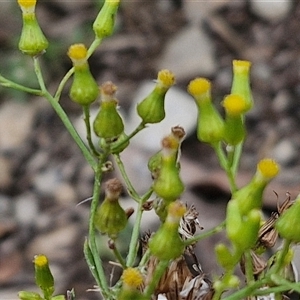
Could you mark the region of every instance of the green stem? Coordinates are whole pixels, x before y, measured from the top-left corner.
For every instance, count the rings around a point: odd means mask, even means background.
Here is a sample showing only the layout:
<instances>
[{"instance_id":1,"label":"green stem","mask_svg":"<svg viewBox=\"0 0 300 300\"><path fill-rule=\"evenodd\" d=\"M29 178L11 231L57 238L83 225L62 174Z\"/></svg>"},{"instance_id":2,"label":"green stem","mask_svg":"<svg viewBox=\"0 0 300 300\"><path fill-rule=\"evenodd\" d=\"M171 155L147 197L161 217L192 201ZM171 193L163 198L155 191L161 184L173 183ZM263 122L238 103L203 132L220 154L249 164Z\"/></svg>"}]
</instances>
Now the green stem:
<instances>
[{"instance_id":1,"label":"green stem","mask_svg":"<svg viewBox=\"0 0 300 300\"><path fill-rule=\"evenodd\" d=\"M95 229L94 220L98 205L99 201L100 193L100 186L102 178L102 171L101 166L104 161L107 157L102 157L96 170L95 174L95 178L93 192L93 197L90 209L89 226L89 232L88 237L89 247L91 251L95 265L95 270L98 275L95 279L99 279L97 282L105 299L105 297L109 297L110 293L106 277L104 271L102 261L98 252L98 249L96 241L96 233Z\"/></svg>"},{"instance_id":2,"label":"green stem","mask_svg":"<svg viewBox=\"0 0 300 300\"><path fill-rule=\"evenodd\" d=\"M94 41L93 41L88 50L87 55L88 58L93 54L96 49L97 48L98 48L102 41L102 39L100 38L95 37Z\"/></svg>"},{"instance_id":3,"label":"green stem","mask_svg":"<svg viewBox=\"0 0 300 300\"><path fill-rule=\"evenodd\" d=\"M187 239L189 240L184 241L186 247L187 246L191 245L199 241L209 237L217 233L222 231L225 227L225 221L223 221L223 222L211 229L201 234L197 235L196 234L193 238Z\"/></svg>"},{"instance_id":4,"label":"green stem","mask_svg":"<svg viewBox=\"0 0 300 300\"><path fill-rule=\"evenodd\" d=\"M285 239L283 243L283 247L282 248L279 252L278 258L276 255L276 259L274 264L271 268L270 270L270 274L278 274L280 271L285 265L285 260L286 256L288 253L290 248L291 242L292 241L288 240Z\"/></svg>"},{"instance_id":5,"label":"green stem","mask_svg":"<svg viewBox=\"0 0 300 300\"><path fill-rule=\"evenodd\" d=\"M121 143L116 143L112 148L112 152L119 147L125 143L126 143L133 137L142 130L146 127L146 123L145 125L142 121L135 129L135 130L124 139L121 141L119 142Z\"/></svg>"},{"instance_id":6,"label":"green stem","mask_svg":"<svg viewBox=\"0 0 300 300\"><path fill-rule=\"evenodd\" d=\"M159 261L159 263L157 265L153 274L152 280L148 286L146 288L144 294L145 294L147 299L151 297L157 287L158 284L161 278L169 264L169 261L165 261Z\"/></svg>"},{"instance_id":7,"label":"green stem","mask_svg":"<svg viewBox=\"0 0 300 300\"><path fill-rule=\"evenodd\" d=\"M141 221L143 212L143 204L148 200L152 193L152 189L151 189L140 199L138 207L136 218L132 233L131 238L128 255L127 258L127 266L131 267L135 262L137 255L139 243L138 244L139 238Z\"/></svg>"},{"instance_id":8,"label":"green stem","mask_svg":"<svg viewBox=\"0 0 300 300\"><path fill-rule=\"evenodd\" d=\"M126 269L127 268L125 260L124 260L116 246L115 242L114 241L113 252L118 261L121 265L123 269Z\"/></svg>"},{"instance_id":9,"label":"green stem","mask_svg":"<svg viewBox=\"0 0 300 300\"><path fill-rule=\"evenodd\" d=\"M231 169L230 164L222 148L221 142L218 143L213 145L212 145L218 158L220 165L225 171L227 175L230 185L231 192L233 193L237 190L237 186L235 182L235 176Z\"/></svg>"},{"instance_id":10,"label":"green stem","mask_svg":"<svg viewBox=\"0 0 300 300\"><path fill-rule=\"evenodd\" d=\"M123 178L126 184L127 190L129 194L136 202L140 202L140 197L129 179L127 174L123 163L121 159L119 154L115 154L113 155L120 171Z\"/></svg>"},{"instance_id":11,"label":"green stem","mask_svg":"<svg viewBox=\"0 0 300 300\"><path fill-rule=\"evenodd\" d=\"M94 158L74 127L69 118L59 103L53 97L48 91L45 86L43 78L38 60L38 58L34 58L34 63L36 75L42 91L44 96L49 102L52 106L55 111L62 121L68 131L82 152L85 158L92 168L95 170L97 165L95 160Z\"/></svg>"},{"instance_id":12,"label":"green stem","mask_svg":"<svg viewBox=\"0 0 300 300\"><path fill-rule=\"evenodd\" d=\"M60 99L62 91L66 83L73 74L74 72L74 67L72 67L65 75L63 78L60 82L54 97L54 99L58 102Z\"/></svg>"},{"instance_id":13,"label":"green stem","mask_svg":"<svg viewBox=\"0 0 300 300\"><path fill-rule=\"evenodd\" d=\"M250 250L246 250L244 254L245 266L245 272L246 280L247 284L249 284L253 282L254 280L253 270L252 259Z\"/></svg>"},{"instance_id":14,"label":"green stem","mask_svg":"<svg viewBox=\"0 0 300 300\"><path fill-rule=\"evenodd\" d=\"M91 130L90 117L90 106L88 105L84 106L83 105L84 116L84 120L86 128L87 138L88 144L94 156L99 157L100 153L96 150L92 140Z\"/></svg>"},{"instance_id":15,"label":"green stem","mask_svg":"<svg viewBox=\"0 0 300 300\"><path fill-rule=\"evenodd\" d=\"M26 87L22 85L20 85L14 82L7 79L1 75L0 76L0 83L3 87L12 88L16 90L17 90L32 94L39 96L43 96L43 92L39 89L34 89Z\"/></svg>"}]
</instances>

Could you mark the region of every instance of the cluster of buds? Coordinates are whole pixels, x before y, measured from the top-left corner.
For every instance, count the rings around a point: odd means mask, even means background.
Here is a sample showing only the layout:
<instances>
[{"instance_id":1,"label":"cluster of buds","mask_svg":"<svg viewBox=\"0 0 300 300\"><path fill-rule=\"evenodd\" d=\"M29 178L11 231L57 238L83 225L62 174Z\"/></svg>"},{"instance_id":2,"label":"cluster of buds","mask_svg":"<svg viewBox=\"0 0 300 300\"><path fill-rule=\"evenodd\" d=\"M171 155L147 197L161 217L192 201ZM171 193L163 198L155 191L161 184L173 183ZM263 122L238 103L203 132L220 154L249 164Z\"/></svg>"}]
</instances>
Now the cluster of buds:
<instances>
[{"instance_id":1,"label":"cluster of buds","mask_svg":"<svg viewBox=\"0 0 300 300\"><path fill-rule=\"evenodd\" d=\"M258 163L256 172L251 181L245 186L233 194L232 198L227 205L226 220L226 229L227 235L234 247L232 254L224 244L218 245L215 250L220 264L226 269L232 268L240 259L244 251L251 249L256 245L259 237L259 232L261 225L261 213L263 194L265 188L270 181L278 175L279 171L279 166L273 159L263 159Z\"/></svg>"},{"instance_id":2,"label":"cluster of buds","mask_svg":"<svg viewBox=\"0 0 300 300\"><path fill-rule=\"evenodd\" d=\"M223 104L225 111L225 121L222 117L212 102L211 89L211 82L204 78L197 78L191 81L188 86L188 91L194 98L198 108L197 136L199 140L214 145L223 140L227 145L235 146L244 140L246 132L244 122L244 115L251 109L253 104L249 78L250 76L250 61L233 60L233 81L230 95L226 96L222 104Z\"/></svg>"}]
</instances>

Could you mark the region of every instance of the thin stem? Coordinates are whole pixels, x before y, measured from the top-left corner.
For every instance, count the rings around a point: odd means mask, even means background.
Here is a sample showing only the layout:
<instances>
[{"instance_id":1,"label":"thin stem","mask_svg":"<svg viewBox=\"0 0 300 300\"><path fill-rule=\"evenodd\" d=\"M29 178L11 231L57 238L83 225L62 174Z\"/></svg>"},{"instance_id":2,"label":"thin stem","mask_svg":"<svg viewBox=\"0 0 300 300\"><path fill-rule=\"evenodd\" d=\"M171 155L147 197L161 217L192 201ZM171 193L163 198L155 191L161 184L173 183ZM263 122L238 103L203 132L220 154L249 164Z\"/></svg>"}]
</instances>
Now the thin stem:
<instances>
[{"instance_id":1,"label":"thin stem","mask_svg":"<svg viewBox=\"0 0 300 300\"><path fill-rule=\"evenodd\" d=\"M99 201L100 193L100 185L102 178L102 173L101 166L102 162L107 158L103 157L99 164L95 173L95 178L93 192L93 197L90 209L89 226L89 230L88 239L89 245L94 261L99 280L98 284L102 292L104 297L108 297L110 294L108 285L106 277L104 271L102 261L98 252L98 249L96 241L96 235L94 221Z\"/></svg>"},{"instance_id":2,"label":"thin stem","mask_svg":"<svg viewBox=\"0 0 300 300\"><path fill-rule=\"evenodd\" d=\"M26 87L22 85L20 85L14 82L7 79L1 75L0 76L0 83L3 87L12 88L16 90L17 90L32 94L39 96L42 96L43 94L43 92L39 89L34 89Z\"/></svg>"},{"instance_id":3,"label":"thin stem","mask_svg":"<svg viewBox=\"0 0 300 300\"><path fill-rule=\"evenodd\" d=\"M142 121L135 129L136 130L133 130L131 134L130 134L124 139L118 143L118 141L112 148L112 152L116 149L122 145L127 142L138 133L146 127L146 123L145 125Z\"/></svg>"},{"instance_id":4,"label":"thin stem","mask_svg":"<svg viewBox=\"0 0 300 300\"><path fill-rule=\"evenodd\" d=\"M164 261L159 261L159 263L157 265L153 274L152 280L145 290L145 294L147 299L151 297L158 285L159 281L164 273L169 264L169 261L168 261L162 260Z\"/></svg>"},{"instance_id":5,"label":"thin stem","mask_svg":"<svg viewBox=\"0 0 300 300\"><path fill-rule=\"evenodd\" d=\"M113 250L112 248L114 254L118 261L121 265L123 269L126 269L127 268L125 260L124 260L116 246L114 242Z\"/></svg>"},{"instance_id":6,"label":"thin stem","mask_svg":"<svg viewBox=\"0 0 300 300\"><path fill-rule=\"evenodd\" d=\"M206 238L207 238L217 233L222 231L225 227L225 221L223 221L223 222L211 229L201 234L197 235L196 235L192 238L189 239L185 241L184 240L185 246L188 246Z\"/></svg>"},{"instance_id":7,"label":"thin stem","mask_svg":"<svg viewBox=\"0 0 300 300\"><path fill-rule=\"evenodd\" d=\"M253 268L251 255L250 251L252 250L247 250L244 254L245 268L245 272L246 280L247 284L249 284L254 281Z\"/></svg>"},{"instance_id":8,"label":"thin stem","mask_svg":"<svg viewBox=\"0 0 300 300\"><path fill-rule=\"evenodd\" d=\"M88 144L94 156L99 157L100 153L96 150L92 140L91 130L90 117L90 106L88 105L84 106L83 105L84 118L84 122L85 122L87 138Z\"/></svg>"},{"instance_id":9,"label":"thin stem","mask_svg":"<svg viewBox=\"0 0 300 300\"><path fill-rule=\"evenodd\" d=\"M60 99L62 91L66 83L73 74L74 72L74 67L72 67L65 75L63 78L60 82L54 97L54 99L58 102Z\"/></svg>"},{"instance_id":10,"label":"thin stem","mask_svg":"<svg viewBox=\"0 0 300 300\"><path fill-rule=\"evenodd\" d=\"M99 46L101 44L102 40L101 38L95 37L94 41L93 41L88 50L87 57L89 58Z\"/></svg>"},{"instance_id":11,"label":"thin stem","mask_svg":"<svg viewBox=\"0 0 300 300\"><path fill-rule=\"evenodd\" d=\"M39 63L38 58L35 58L34 61L36 75L44 96L49 102L52 106L55 111L62 121L68 131L82 152L85 158L90 165L95 171L96 167L96 162L94 158L74 127L69 118L59 103L53 97L48 91L45 86Z\"/></svg>"},{"instance_id":12,"label":"thin stem","mask_svg":"<svg viewBox=\"0 0 300 300\"><path fill-rule=\"evenodd\" d=\"M126 184L127 189L129 194L136 202L140 202L140 197L130 181L125 169L124 165L121 159L119 154L115 154L113 155L118 166L122 176Z\"/></svg>"},{"instance_id":13,"label":"thin stem","mask_svg":"<svg viewBox=\"0 0 300 300\"><path fill-rule=\"evenodd\" d=\"M276 255L276 259L274 264L271 268L270 270L270 274L278 274L280 271L285 265L285 260L286 256L288 253L290 248L291 242L292 241L288 240L285 239L283 243L283 247L282 248L279 252L278 258Z\"/></svg>"},{"instance_id":14,"label":"thin stem","mask_svg":"<svg viewBox=\"0 0 300 300\"><path fill-rule=\"evenodd\" d=\"M127 258L127 266L131 267L134 263L136 259L138 250L139 243L138 245L139 238L141 221L143 212L143 204L148 200L152 193L152 189L151 189L140 199L138 207L136 218L132 233L131 238L128 255Z\"/></svg>"}]
</instances>

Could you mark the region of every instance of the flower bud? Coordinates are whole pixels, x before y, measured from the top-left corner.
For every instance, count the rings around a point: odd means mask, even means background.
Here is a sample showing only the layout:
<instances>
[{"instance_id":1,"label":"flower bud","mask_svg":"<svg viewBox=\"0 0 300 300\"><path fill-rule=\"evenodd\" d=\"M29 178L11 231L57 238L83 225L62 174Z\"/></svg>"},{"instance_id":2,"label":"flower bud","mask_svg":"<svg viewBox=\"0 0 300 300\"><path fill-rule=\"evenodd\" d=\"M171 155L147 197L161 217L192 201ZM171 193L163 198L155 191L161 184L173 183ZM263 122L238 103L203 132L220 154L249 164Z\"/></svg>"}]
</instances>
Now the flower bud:
<instances>
[{"instance_id":1,"label":"flower bud","mask_svg":"<svg viewBox=\"0 0 300 300\"><path fill-rule=\"evenodd\" d=\"M203 78L196 78L189 83L188 87L188 91L194 98L196 102L198 109L197 137L201 141L212 144L219 142L223 139L224 127L224 122L220 115L212 103L211 94L211 82Z\"/></svg>"},{"instance_id":2,"label":"flower bud","mask_svg":"<svg viewBox=\"0 0 300 300\"><path fill-rule=\"evenodd\" d=\"M105 191L105 198L97 210L96 213L94 222L96 227L101 233L106 234L113 239L116 238L117 234L125 228L127 224L127 216L125 210L120 206L119 201L119 196L122 190L121 182L117 179L112 179L107 181Z\"/></svg>"},{"instance_id":3,"label":"flower bud","mask_svg":"<svg viewBox=\"0 0 300 300\"><path fill-rule=\"evenodd\" d=\"M135 299L140 300L144 299L144 298L139 289L141 286L143 282L143 277L140 271L136 268L131 268L131 267L124 270L121 278L123 283L123 284L120 291L118 296L118 300L130 300Z\"/></svg>"},{"instance_id":4,"label":"flower bud","mask_svg":"<svg viewBox=\"0 0 300 300\"><path fill-rule=\"evenodd\" d=\"M18 294L19 299L22 300L44 300L44 298L42 298L39 294L34 292L20 291Z\"/></svg>"},{"instance_id":5,"label":"flower bud","mask_svg":"<svg viewBox=\"0 0 300 300\"><path fill-rule=\"evenodd\" d=\"M300 208L300 195L298 195L293 205L283 212L277 220L275 224L275 227L281 237L296 243L300 243L300 228L299 224Z\"/></svg>"},{"instance_id":6,"label":"flower bud","mask_svg":"<svg viewBox=\"0 0 300 300\"><path fill-rule=\"evenodd\" d=\"M49 266L47 257L44 255L36 255L34 258L35 273L35 277L36 285L40 287L40 288L43 292L45 298L50 298L52 295L54 291L54 280L51 272Z\"/></svg>"},{"instance_id":7,"label":"flower bud","mask_svg":"<svg viewBox=\"0 0 300 300\"><path fill-rule=\"evenodd\" d=\"M113 33L116 15L120 2L120 0L105 0L105 2L100 11L93 24L93 29L97 38L101 39L109 36Z\"/></svg>"},{"instance_id":8,"label":"flower bud","mask_svg":"<svg viewBox=\"0 0 300 300\"><path fill-rule=\"evenodd\" d=\"M151 173L153 179L157 179L158 176L161 168L162 154L162 150L160 150L151 157L150 158L148 162L148 168ZM170 139L174 139L178 141L179 144L178 149L176 155L176 159L178 167L179 168L180 149L179 148L185 136L185 132L183 128L179 126L176 126L171 128L171 133L169 136Z\"/></svg>"},{"instance_id":9,"label":"flower bud","mask_svg":"<svg viewBox=\"0 0 300 300\"><path fill-rule=\"evenodd\" d=\"M151 123L158 123L162 121L165 117L165 110L164 106L165 100L165 96L170 87L175 84L175 78L173 73L168 70L162 70L158 73L157 82L152 92L143 100L137 105L137 111L139 116L141 117L144 124Z\"/></svg>"},{"instance_id":10,"label":"flower bud","mask_svg":"<svg viewBox=\"0 0 300 300\"><path fill-rule=\"evenodd\" d=\"M246 111L247 104L244 98L235 94L231 94L224 98L223 104L226 114L224 132L224 139L227 144L235 146L244 140L246 132L245 125L243 119L243 115Z\"/></svg>"},{"instance_id":11,"label":"flower bud","mask_svg":"<svg viewBox=\"0 0 300 300\"><path fill-rule=\"evenodd\" d=\"M91 73L89 67L87 60L87 49L84 44L75 44L69 47L68 54L69 58L72 60L74 68L74 78L70 90L70 98L75 102L83 106L88 105L95 101L99 94L99 88L97 83Z\"/></svg>"},{"instance_id":12,"label":"flower bud","mask_svg":"<svg viewBox=\"0 0 300 300\"><path fill-rule=\"evenodd\" d=\"M94 121L93 125L95 134L100 137L109 140L113 140L117 138L121 135L124 130L124 126L123 121L117 110L118 101L115 97L115 93L117 89L115 85L111 82L105 82L101 87L101 102L100 109Z\"/></svg>"},{"instance_id":13,"label":"flower bud","mask_svg":"<svg viewBox=\"0 0 300 300\"><path fill-rule=\"evenodd\" d=\"M231 89L231 93L239 95L245 99L247 104L246 107L246 111L249 111L253 106L253 100L252 93L250 85L250 70L251 64L249 61L241 60L233 60L233 80Z\"/></svg>"},{"instance_id":14,"label":"flower bud","mask_svg":"<svg viewBox=\"0 0 300 300\"><path fill-rule=\"evenodd\" d=\"M159 172L157 177L153 183L153 189L156 194L160 197L164 199L168 203L174 201L183 193L184 189L184 185L180 177L178 164L177 161L177 155L179 147L179 141L171 136L166 136L162 141L161 164Z\"/></svg>"},{"instance_id":15,"label":"flower bud","mask_svg":"<svg viewBox=\"0 0 300 300\"><path fill-rule=\"evenodd\" d=\"M260 226L261 216L259 209L254 209L250 210L247 214L241 214L238 203L236 200L229 201L227 206L226 221L226 231L228 237L235 246L238 253L242 254L246 250L252 248L255 244L257 240Z\"/></svg>"},{"instance_id":16,"label":"flower bud","mask_svg":"<svg viewBox=\"0 0 300 300\"><path fill-rule=\"evenodd\" d=\"M168 205L168 214L165 222L161 226L155 234L150 238L149 243L149 248L152 254L161 260L168 260L175 259L184 253L185 246L183 241L180 236L178 231L180 219L182 218L186 211L186 208L184 204L177 200Z\"/></svg>"},{"instance_id":17,"label":"flower bud","mask_svg":"<svg viewBox=\"0 0 300 300\"><path fill-rule=\"evenodd\" d=\"M120 153L129 146L130 142L128 138L128 137L124 131L123 131L120 135L117 140L112 143L111 144L111 153L115 154L119 154Z\"/></svg>"},{"instance_id":18,"label":"flower bud","mask_svg":"<svg viewBox=\"0 0 300 300\"><path fill-rule=\"evenodd\" d=\"M275 177L276 177L279 172L279 166L274 160L270 159L262 159L257 166L257 170L255 174L249 184L245 186L233 194L233 198L238 202L239 208L242 215L247 215L248 212L253 209L260 209L262 205L262 196L265 188L270 181Z\"/></svg>"},{"instance_id":19,"label":"flower bud","mask_svg":"<svg viewBox=\"0 0 300 300\"><path fill-rule=\"evenodd\" d=\"M18 3L22 11L22 15L23 25L21 35L19 42L19 49L24 53L28 55L33 56L40 54L48 48L48 42L39 25L36 18L35 14L35 10L36 0L18 0Z\"/></svg>"},{"instance_id":20,"label":"flower bud","mask_svg":"<svg viewBox=\"0 0 300 300\"><path fill-rule=\"evenodd\" d=\"M233 256L227 246L223 244L218 244L215 248L216 257L219 264L226 270L230 270L236 265L237 261Z\"/></svg>"}]
</instances>

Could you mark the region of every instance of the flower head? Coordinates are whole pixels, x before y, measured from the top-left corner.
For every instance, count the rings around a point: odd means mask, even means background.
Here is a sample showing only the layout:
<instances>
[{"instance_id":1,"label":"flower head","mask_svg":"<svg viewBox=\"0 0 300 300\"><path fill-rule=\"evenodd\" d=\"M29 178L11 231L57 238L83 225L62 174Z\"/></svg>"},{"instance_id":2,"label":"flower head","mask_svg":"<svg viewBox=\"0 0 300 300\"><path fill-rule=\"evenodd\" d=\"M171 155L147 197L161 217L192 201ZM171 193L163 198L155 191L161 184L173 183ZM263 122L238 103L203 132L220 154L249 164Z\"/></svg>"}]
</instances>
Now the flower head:
<instances>
[{"instance_id":1,"label":"flower head","mask_svg":"<svg viewBox=\"0 0 300 300\"><path fill-rule=\"evenodd\" d=\"M277 176L280 170L280 168L276 161L272 159L266 158L267 159L263 159L258 163L257 167L257 171L264 179L268 181Z\"/></svg>"},{"instance_id":2,"label":"flower head","mask_svg":"<svg viewBox=\"0 0 300 300\"><path fill-rule=\"evenodd\" d=\"M158 72L157 82L162 85L162 86L166 88L170 88L175 82L175 75L170 71L165 69Z\"/></svg>"},{"instance_id":3,"label":"flower head","mask_svg":"<svg viewBox=\"0 0 300 300\"><path fill-rule=\"evenodd\" d=\"M122 276L123 283L132 288L138 288L143 282L143 278L141 272L136 268L128 268L124 270Z\"/></svg>"},{"instance_id":4,"label":"flower head","mask_svg":"<svg viewBox=\"0 0 300 300\"><path fill-rule=\"evenodd\" d=\"M208 80L204 78L196 78L189 83L188 88L188 92L195 98L201 97L209 93L210 95L211 87L211 82Z\"/></svg>"},{"instance_id":5,"label":"flower head","mask_svg":"<svg viewBox=\"0 0 300 300\"><path fill-rule=\"evenodd\" d=\"M234 116L238 116L246 112L247 110L247 103L245 99L239 95L233 94L229 94L231 95L226 96L222 104L223 104L227 114Z\"/></svg>"}]
</instances>

